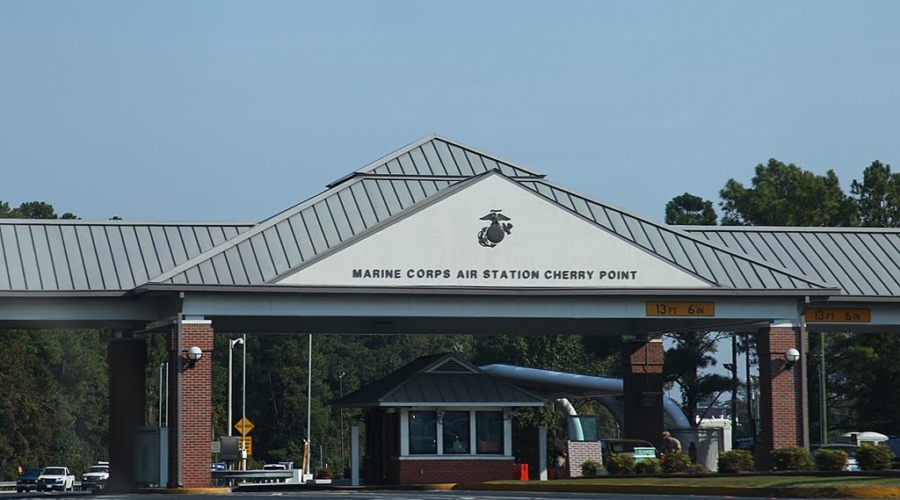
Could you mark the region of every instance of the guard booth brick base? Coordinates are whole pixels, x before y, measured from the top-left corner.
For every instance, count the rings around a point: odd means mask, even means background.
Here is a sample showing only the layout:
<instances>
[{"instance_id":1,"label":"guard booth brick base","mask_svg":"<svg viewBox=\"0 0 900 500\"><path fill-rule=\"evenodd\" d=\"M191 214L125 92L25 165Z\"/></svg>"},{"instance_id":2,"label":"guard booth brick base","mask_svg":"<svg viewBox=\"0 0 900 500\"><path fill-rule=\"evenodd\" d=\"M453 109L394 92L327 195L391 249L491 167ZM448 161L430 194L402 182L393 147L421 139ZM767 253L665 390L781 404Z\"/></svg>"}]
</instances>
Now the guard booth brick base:
<instances>
[{"instance_id":1,"label":"guard booth brick base","mask_svg":"<svg viewBox=\"0 0 900 500\"><path fill-rule=\"evenodd\" d=\"M480 482L502 479L513 479L517 476L514 459L510 458L501 460L430 460L426 461L404 460L395 460L399 484L467 483Z\"/></svg>"}]
</instances>

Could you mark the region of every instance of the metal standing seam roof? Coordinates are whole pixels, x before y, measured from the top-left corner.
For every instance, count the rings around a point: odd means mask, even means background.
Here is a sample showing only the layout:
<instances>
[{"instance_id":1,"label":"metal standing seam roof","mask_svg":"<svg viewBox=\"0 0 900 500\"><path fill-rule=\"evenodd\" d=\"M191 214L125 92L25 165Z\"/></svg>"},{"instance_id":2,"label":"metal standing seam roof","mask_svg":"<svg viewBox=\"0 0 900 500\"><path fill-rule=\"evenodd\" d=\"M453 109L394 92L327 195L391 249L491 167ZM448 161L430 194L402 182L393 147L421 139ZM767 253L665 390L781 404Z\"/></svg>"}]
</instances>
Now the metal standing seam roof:
<instances>
[{"instance_id":1,"label":"metal standing seam roof","mask_svg":"<svg viewBox=\"0 0 900 500\"><path fill-rule=\"evenodd\" d=\"M34 220L0 219L0 291L51 292L125 292L145 283L151 278L220 245L250 228L252 224L135 223L120 221L91 222L64 220Z\"/></svg>"},{"instance_id":2,"label":"metal standing seam roof","mask_svg":"<svg viewBox=\"0 0 900 500\"><path fill-rule=\"evenodd\" d=\"M649 220L551 184L529 170L506 163L510 172L523 175L516 178L507 177L501 170L486 170L463 177L429 176L417 175L426 165L419 157L416 169L386 169L388 165L401 164L397 158L409 155L411 150L430 149L464 150L462 146L453 146L444 138L430 137L414 143L333 184L332 188L258 225L222 246L181 265L153 279L154 283L176 283L218 285L261 285L268 284L357 237L379 230L388 221L407 216L411 211L421 209L423 200L431 202L487 175L500 175L636 246L718 287L743 290L802 289L823 290L830 286L794 271L789 271L730 249L718 246L673 227ZM484 165L498 164L498 160L467 152L468 163Z\"/></svg>"},{"instance_id":3,"label":"metal standing seam roof","mask_svg":"<svg viewBox=\"0 0 900 500\"><path fill-rule=\"evenodd\" d=\"M218 248L213 249L151 280L155 283L222 285L264 285L343 244L380 227L402 212L421 207L421 203L454 186L462 185L465 181L428 177L413 177L404 175L398 178L360 176L349 180L261 223Z\"/></svg>"},{"instance_id":4,"label":"metal standing seam roof","mask_svg":"<svg viewBox=\"0 0 900 500\"><path fill-rule=\"evenodd\" d=\"M567 210L572 212L648 252L719 287L752 290L824 289L835 287L827 282L794 269L784 267L776 263L766 261L756 256L694 236L684 230L648 219L606 203L597 201L541 179L531 180L517 180L517 182Z\"/></svg>"},{"instance_id":5,"label":"metal standing seam roof","mask_svg":"<svg viewBox=\"0 0 900 500\"><path fill-rule=\"evenodd\" d=\"M720 246L724 246L822 281L840 286L845 296L894 298L900 295L900 232L896 229L868 228L807 228L740 226L681 226L682 230Z\"/></svg>"},{"instance_id":6,"label":"metal standing seam roof","mask_svg":"<svg viewBox=\"0 0 900 500\"><path fill-rule=\"evenodd\" d=\"M543 399L517 386L485 372L452 353L442 353L419 358L384 377L336 401L336 405L347 407L436 405L451 406L464 406L476 404L490 404L494 406L543 406Z\"/></svg>"},{"instance_id":7,"label":"metal standing seam roof","mask_svg":"<svg viewBox=\"0 0 900 500\"><path fill-rule=\"evenodd\" d=\"M215 224L0 220L0 292L122 292L150 283L220 285L266 285L321 256L391 223L488 175L501 175L564 209L708 282L724 289L779 290L842 288L845 295L888 297L899 296L900 230L770 228L667 226L552 184L541 174L433 134L410 144L331 184L329 189L258 224Z\"/></svg>"},{"instance_id":8,"label":"metal standing seam roof","mask_svg":"<svg viewBox=\"0 0 900 500\"><path fill-rule=\"evenodd\" d=\"M358 175L410 175L414 176L466 178L496 170L509 177L544 178L543 174L516 165L457 142L432 134L407 145L328 185L330 189Z\"/></svg>"}]
</instances>

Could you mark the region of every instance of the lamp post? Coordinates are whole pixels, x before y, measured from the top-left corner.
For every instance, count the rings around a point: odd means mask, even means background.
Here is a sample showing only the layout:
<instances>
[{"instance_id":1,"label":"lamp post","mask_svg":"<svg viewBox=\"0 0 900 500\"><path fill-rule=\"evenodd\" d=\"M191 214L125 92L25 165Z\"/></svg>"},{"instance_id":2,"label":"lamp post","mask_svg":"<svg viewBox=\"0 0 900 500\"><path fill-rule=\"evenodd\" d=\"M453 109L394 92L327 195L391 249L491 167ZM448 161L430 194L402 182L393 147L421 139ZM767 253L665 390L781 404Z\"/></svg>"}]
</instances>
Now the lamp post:
<instances>
[{"instance_id":1,"label":"lamp post","mask_svg":"<svg viewBox=\"0 0 900 500\"><path fill-rule=\"evenodd\" d=\"M233 391L232 374L232 368L233 350L235 346L239 344L243 345L244 341L241 337L236 339L229 339L229 357L228 364L229 368L228 373L228 419L227 423L228 431L228 436L232 436L232 430L233 426L232 417L232 395Z\"/></svg>"},{"instance_id":2,"label":"lamp post","mask_svg":"<svg viewBox=\"0 0 900 500\"><path fill-rule=\"evenodd\" d=\"M724 363L724 368L730 371L732 379L731 402L731 416L732 449L736 448L737 436L737 419L738 391L739 385L737 363L737 334L732 334L732 363Z\"/></svg>"},{"instance_id":3,"label":"lamp post","mask_svg":"<svg viewBox=\"0 0 900 500\"><path fill-rule=\"evenodd\" d=\"M344 443L344 426L343 411L343 407L339 407L340 417L340 435L341 457L341 473L343 473L345 466ZM339 385L340 397L343 398L342 381L343 377L345 376L345 372L341 371L339 374Z\"/></svg>"},{"instance_id":4,"label":"lamp post","mask_svg":"<svg viewBox=\"0 0 900 500\"><path fill-rule=\"evenodd\" d=\"M311 411L311 396L312 390L311 385L312 373L311 375L312 365L312 340L313 342L312 334L309 334L308 357L308 386L307 429L307 434L306 438L307 442L307 450L306 469L303 473L309 475L311 472Z\"/></svg>"},{"instance_id":5,"label":"lamp post","mask_svg":"<svg viewBox=\"0 0 900 500\"><path fill-rule=\"evenodd\" d=\"M246 427L245 429L246 421L246 376L247 372L246 367L246 355L247 351L246 344L246 334L244 334L242 338L243 351L242 382L242 424L241 431L242 429L241 448L242 466L241 470L247 470L246 436Z\"/></svg>"},{"instance_id":6,"label":"lamp post","mask_svg":"<svg viewBox=\"0 0 900 500\"><path fill-rule=\"evenodd\" d=\"M751 430L750 435L752 439L751 443L755 446L757 441L756 436L756 425L753 412L753 388L750 365L750 334L745 334L746 360L746 366L747 406L748 420L749 426Z\"/></svg>"}]
</instances>

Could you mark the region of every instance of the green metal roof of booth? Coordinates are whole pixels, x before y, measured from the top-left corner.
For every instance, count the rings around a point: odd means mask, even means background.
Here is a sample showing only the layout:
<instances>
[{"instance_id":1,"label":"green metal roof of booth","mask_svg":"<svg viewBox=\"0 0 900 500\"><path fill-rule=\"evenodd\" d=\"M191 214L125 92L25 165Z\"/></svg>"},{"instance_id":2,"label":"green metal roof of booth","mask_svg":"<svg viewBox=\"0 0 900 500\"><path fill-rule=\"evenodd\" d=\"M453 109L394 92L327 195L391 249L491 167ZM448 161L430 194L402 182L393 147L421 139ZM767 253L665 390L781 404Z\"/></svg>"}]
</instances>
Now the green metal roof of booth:
<instances>
[{"instance_id":1,"label":"green metal roof of booth","mask_svg":"<svg viewBox=\"0 0 900 500\"><path fill-rule=\"evenodd\" d=\"M454 353L442 353L419 358L367 386L347 395L335 402L339 406L354 407L469 406L515 407L544 405L543 399L527 391L487 373Z\"/></svg>"}]
</instances>

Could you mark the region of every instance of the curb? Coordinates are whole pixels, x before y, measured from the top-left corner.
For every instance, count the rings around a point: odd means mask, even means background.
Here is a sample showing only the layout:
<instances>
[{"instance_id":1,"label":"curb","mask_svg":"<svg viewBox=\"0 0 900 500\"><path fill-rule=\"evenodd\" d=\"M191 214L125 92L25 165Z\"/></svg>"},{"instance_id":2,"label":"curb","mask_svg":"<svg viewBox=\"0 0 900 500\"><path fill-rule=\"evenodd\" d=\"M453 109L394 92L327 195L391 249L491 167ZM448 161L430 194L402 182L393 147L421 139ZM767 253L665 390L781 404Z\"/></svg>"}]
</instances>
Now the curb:
<instances>
[{"instance_id":1,"label":"curb","mask_svg":"<svg viewBox=\"0 0 900 500\"><path fill-rule=\"evenodd\" d=\"M154 490L155 493L172 494L227 494L232 493L232 488L228 487L207 487L205 488L167 488Z\"/></svg>"},{"instance_id":2,"label":"curb","mask_svg":"<svg viewBox=\"0 0 900 500\"><path fill-rule=\"evenodd\" d=\"M493 484L489 483L447 483L412 485L336 486L322 485L318 487L310 485L283 486L279 487L256 485L239 486L232 488L223 487L213 488L177 488L153 490L157 493L178 494L219 494L235 492L290 491L441 491L455 490L470 491L508 491L549 493L554 492L587 493L636 494L660 496L672 495L791 498L842 498L865 499L900 498L900 487L859 486L763 487L691 486L665 485L608 485L588 484L524 481L520 483Z\"/></svg>"},{"instance_id":3,"label":"curb","mask_svg":"<svg viewBox=\"0 0 900 500\"><path fill-rule=\"evenodd\" d=\"M810 498L857 498L861 499L900 498L900 487L856 487L852 486L832 487L799 487L765 488L697 486L677 486L673 485L659 486L623 485L569 484L527 483L523 482L521 485L515 484L494 485L489 483L460 483L451 488L457 490L488 491L516 491L588 493L637 494L660 496L669 495L729 496L740 497Z\"/></svg>"}]
</instances>

